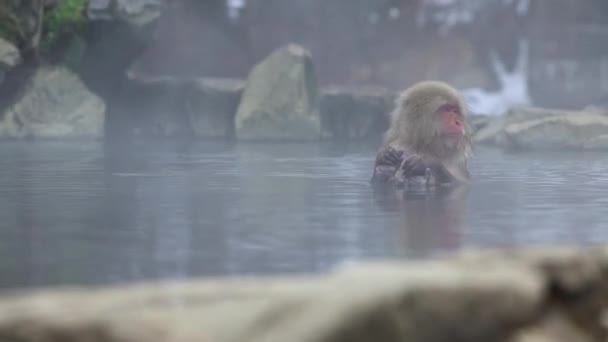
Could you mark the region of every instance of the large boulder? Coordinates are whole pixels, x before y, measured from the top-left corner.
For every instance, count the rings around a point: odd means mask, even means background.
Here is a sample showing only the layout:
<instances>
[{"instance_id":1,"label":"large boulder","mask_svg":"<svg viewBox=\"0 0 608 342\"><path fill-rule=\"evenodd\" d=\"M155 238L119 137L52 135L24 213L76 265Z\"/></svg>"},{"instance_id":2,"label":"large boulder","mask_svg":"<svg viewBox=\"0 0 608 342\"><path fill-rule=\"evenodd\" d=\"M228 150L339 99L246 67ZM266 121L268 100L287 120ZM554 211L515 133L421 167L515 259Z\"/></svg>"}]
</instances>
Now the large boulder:
<instances>
[{"instance_id":1,"label":"large boulder","mask_svg":"<svg viewBox=\"0 0 608 342\"><path fill-rule=\"evenodd\" d=\"M19 64L21 59L20 54L17 48L12 44L4 39L0 38L0 85L5 78L6 72L15 67Z\"/></svg>"},{"instance_id":2,"label":"large boulder","mask_svg":"<svg viewBox=\"0 0 608 342\"><path fill-rule=\"evenodd\" d=\"M248 341L253 342L291 341L298 342L416 341L425 342L455 341L470 342L493 341L517 342L550 341L562 342L605 341L605 317L608 304L608 249L602 246L585 250L570 248L533 248L526 250L471 252L442 259L415 262L377 263L344 267L330 274L313 276L212 279L179 283L142 284L112 289L73 288L4 295L0 300L0 336L7 341L34 342L48 341L153 342L209 341L224 342Z\"/></svg>"},{"instance_id":3,"label":"large boulder","mask_svg":"<svg viewBox=\"0 0 608 342\"><path fill-rule=\"evenodd\" d=\"M517 108L503 116L491 120L475 132L474 139L475 143L492 145L505 148L524 149L600 149L606 147L604 135L608 135L608 115L598 111L566 111L536 108Z\"/></svg>"},{"instance_id":4,"label":"large boulder","mask_svg":"<svg viewBox=\"0 0 608 342\"><path fill-rule=\"evenodd\" d=\"M244 81L233 79L217 79L211 78L189 79L182 79L170 77L148 78L135 77L131 79L124 93L126 99L124 114L130 118L117 124L126 126L112 131L121 131L138 136L166 138L182 137L203 138L234 138L234 119L244 87ZM139 101L128 101L135 97Z\"/></svg>"},{"instance_id":5,"label":"large boulder","mask_svg":"<svg viewBox=\"0 0 608 342\"><path fill-rule=\"evenodd\" d=\"M315 140L320 138L321 128L319 109L319 93L317 85L317 81L310 54L303 48L297 45L291 44L274 52L254 68L249 76L242 100L238 109L235 122L237 138L243 140Z\"/></svg>"},{"instance_id":6,"label":"large boulder","mask_svg":"<svg viewBox=\"0 0 608 342\"><path fill-rule=\"evenodd\" d=\"M395 94L388 90L376 88L362 88L334 87L322 88L320 107L323 139L344 140L369 139L381 137L388 127L389 123L389 115L394 106Z\"/></svg>"},{"instance_id":7,"label":"large boulder","mask_svg":"<svg viewBox=\"0 0 608 342\"><path fill-rule=\"evenodd\" d=\"M7 108L0 124L0 137L11 138L98 138L104 135L105 104L99 97L89 91L77 75L65 68L57 67L43 67L37 70L19 99Z\"/></svg>"}]
</instances>

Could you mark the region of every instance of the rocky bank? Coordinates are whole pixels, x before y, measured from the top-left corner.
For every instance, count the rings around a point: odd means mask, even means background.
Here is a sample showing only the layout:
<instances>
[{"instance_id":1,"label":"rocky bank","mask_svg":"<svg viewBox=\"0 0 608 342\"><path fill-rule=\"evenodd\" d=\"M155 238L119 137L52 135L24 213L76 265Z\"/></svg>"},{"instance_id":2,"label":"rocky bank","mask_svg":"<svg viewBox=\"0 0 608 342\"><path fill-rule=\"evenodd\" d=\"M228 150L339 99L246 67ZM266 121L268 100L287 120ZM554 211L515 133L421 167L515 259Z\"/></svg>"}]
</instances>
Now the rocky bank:
<instances>
[{"instance_id":1,"label":"rocky bank","mask_svg":"<svg viewBox=\"0 0 608 342\"><path fill-rule=\"evenodd\" d=\"M24 94L17 101L7 108L0 123L0 138L99 138L103 136L105 115L105 104L98 96L90 92L78 77L67 69L59 67L41 67L35 73L26 88Z\"/></svg>"},{"instance_id":2,"label":"rocky bank","mask_svg":"<svg viewBox=\"0 0 608 342\"><path fill-rule=\"evenodd\" d=\"M388 125L388 114L392 110L395 93L386 89L363 87L359 88L334 86L320 89L311 53L299 45L291 44L280 47L257 63L246 80L209 78L152 77L139 71L139 57L154 38L155 26L167 3L157 0L95 0L88 3L85 43L76 68L65 68L60 61L31 72L31 66L22 67L19 51L7 41L0 41L0 85L6 79L0 103L0 138L17 139L73 138L96 139L105 136L131 138L138 137L294 141L379 139Z\"/></svg>"},{"instance_id":3,"label":"rocky bank","mask_svg":"<svg viewBox=\"0 0 608 342\"><path fill-rule=\"evenodd\" d=\"M247 81L247 85L236 115L236 131L238 140L318 140L321 132L319 106L319 96L316 75L313 67L312 58L308 51L300 46L292 44L276 51L259 64L254 67Z\"/></svg>"},{"instance_id":4,"label":"rocky bank","mask_svg":"<svg viewBox=\"0 0 608 342\"><path fill-rule=\"evenodd\" d=\"M76 40L79 62L68 69L61 60L72 52L70 42L57 63L42 63L33 67L24 63L18 49L8 41L0 40L0 138L23 139L69 138L96 139L106 136L132 138L136 137L283 141L352 140L379 140L387 128L396 95L394 91L376 87L348 87L339 85L319 88L313 57L306 49L296 44L290 44L280 47L258 62L245 80L198 77L152 77L141 72L140 64L142 54L155 38L155 25L169 4L160 0L93 0L88 2L86 31ZM475 143L508 149L531 150L553 149L608 150L608 111L591 107L580 111L567 111L542 108L512 108L504 117L472 116Z\"/></svg>"},{"instance_id":5,"label":"rocky bank","mask_svg":"<svg viewBox=\"0 0 608 342\"><path fill-rule=\"evenodd\" d=\"M475 143L495 146L507 149L528 150L608 150L608 112L601 109L586 109L579 111L566 111L562 110L528 107L511 109L505 116L495 118L477 117L473 119L473 125L476 129L474 139Z\"/></svg>"},{"instance_id":6,"label":"rocky bank","mask_svg":"<svg viewBox=\"0 0 608 342\"><path fill-rule=\"evenodd\" d=\"M606 337L605 315L608 302L608 248L537 247L523 250L471 251L447 258L414 262L372 263L342 267L328 274L284 277L260 277L194 280L190 282L168 282L109 288L71 288L39 290L34 292L6 293L0 298L0 339L4 341L37 342L57 341L135 342L230 341L293 341L297 342L380 341L504 341L521 342L544 341L604 341Z\"/></svg>"},{"instance_id":7,"label":"rocky bank","mask_svg":"<svg viewBox=\"0 0 608 342\"><path fill-rule=\"evenodd\" d=\"M234 119L244 88L243 80L202 78L198 79L179 79L170 77L156 78L151 79L139 77L130 78L128 85L122 88L122 94L123 98L117 110L122 118L115 131L120 131L124 135L135 137L164 138L227 139L234 139Z\"/></svg>"}]
</instances>

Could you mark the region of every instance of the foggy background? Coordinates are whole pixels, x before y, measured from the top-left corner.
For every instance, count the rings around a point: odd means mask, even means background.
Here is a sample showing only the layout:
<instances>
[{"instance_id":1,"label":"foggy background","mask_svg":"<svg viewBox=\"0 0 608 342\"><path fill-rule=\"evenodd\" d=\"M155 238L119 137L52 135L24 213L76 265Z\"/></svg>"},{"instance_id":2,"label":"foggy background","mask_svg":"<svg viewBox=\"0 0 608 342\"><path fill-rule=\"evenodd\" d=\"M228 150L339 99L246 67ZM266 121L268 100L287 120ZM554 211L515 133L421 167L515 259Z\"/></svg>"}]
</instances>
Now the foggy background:
<instances>
[{"instance_id":1,"label":"foggy background","mask_svg":"<svg viewBox=\"0 0 608 342\"><path fill-rule=\"evenodd\" d=\"M472 246L518 246L532 243L594 243L608 240L608 154L593 150L593 143L608 149L608 124L603 112L573 111L556 115L551 108L580 109L591 105L608 107L608 0L107 0L72 1L83 6L73 12L77 23L36 59L23 53L23 60L7 72L0 85L0 133L23 141L4 142L0 147L0 288L182 278L212 274L318 272L343 262L375 258L421 257ZM463 91L475 112L498 115L518 104L549 107L536 113L521 111L513 124L538 124L500 139L510 122L489 119L479 127L490 127L485 143L499 149L477 149L470 165L474 179L469 189L443 195L376 196L369 184L379 139L385 130L394 93L416 82L432 78L448 82ZM279 63L269 68L268 74L302 69L301 80L317 79L323 89L304 89L285 76L287 87L297 89L284 95L276 89L284 83L271 84L260 100L289 105L314 101L305 93L320 93L314 140L306 144L288 144L280 139L268 144L251 144L236 132L239 106L253 67L283 46L295 42L311 52L315 71ZM342 86L387 88L370 94ZM269 118L269 130L283 126L282 117ZM516 154L508 150L514 141L530 154ZM237 80L226 86L211 82L213 78ZM30 23L32 14L25 10L22 21ZM40 2L14 1L25 6Z\"/></svg>"},{"instance_id":2,"label":"foggy background","mask_svg":"<svg viewBox=\"0 0 608 342\"><path fill-rule=\"evenodd\" d=\"M311 51L321 85L337 84L382 86L397 90L424 79L442 79L466 91L471 103L483 101L480 111L498 111L505 104L531 103L540 106L576 109L590 105L606 105L608 101L608 1L602 0L277 0L166 0L166 8L154 32L154 42L146 48L136 67L139 72L149 75L198 76L245 78L252 67L276 48L290 42L298 43Z\"/></svg>"}]
</instances>

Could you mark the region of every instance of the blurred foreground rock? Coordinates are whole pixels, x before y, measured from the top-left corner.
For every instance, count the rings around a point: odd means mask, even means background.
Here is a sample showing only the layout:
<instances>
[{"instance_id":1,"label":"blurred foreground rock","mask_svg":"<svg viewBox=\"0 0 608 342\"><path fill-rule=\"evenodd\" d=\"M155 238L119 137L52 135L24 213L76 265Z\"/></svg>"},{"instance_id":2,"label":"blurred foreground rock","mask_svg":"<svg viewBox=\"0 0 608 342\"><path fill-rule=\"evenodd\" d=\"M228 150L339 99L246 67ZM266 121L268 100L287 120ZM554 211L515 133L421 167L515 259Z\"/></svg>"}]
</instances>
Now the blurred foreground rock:
<instances>
[{"instance_id":1,"label":"blurred foreground rock","mask_svg":"<svg viewBox=\"0 0 608 342\"><path fill-rule=\"evenodd\" d=\"M253 68L248 78L245 90L237 113L235 122L237 139L244 140L294 140L298 141L319 140L321 133L319 106L319 91L311 57L308 51L298 45L290 44L277 50Z\"/></svg>"},{"instance_id":2,"label":"blurred foreground rock","mask_svg":"<svg viewBox=\"0 0 608 342\"><path fill-rule=\"evenodd\" d=\"M354 140L376 138L380 137L389 127L389 114L393 110L396 94L386 89L338 87L334 86L323 89L320 105L322 132L323 139L342 140Z\"/></svg>"},{"instance_id":3,"label":"blurred foreground rock","mask_svg":"<svg viewBox=\"0 0 608 342\"><path fill-rule=\"evenodd\" d=\"M234 137L234 118L244 86L244 82L240 80L203 78L187 80L168 77L152 79L136 78L131 80L125 92L126 103L124 109L124 116L129 118L129 122L123 122L124 128L136 136L155 137L184 137L224 139Z\"/></svg>"},{"instance_id":4,"label":"blurred foreground rock","mask_svg":"<svg viewBox=\"0 0 608 342\"><path fill-rule=\"evenodd\" d=\"M100 138L104 135L105 105L100 98L88 90L79 77L66 68L58 67L42 67L36 71L18 100L7 108L0 122L0 137L5 138Z\"/></svg>"},{"instance_id":5,"label":"blurred foreground rock","mask_svg":"<svg viewBox=\"0 0 608 342\"><path fill-rule=\"evenodd\" d=\"M484 122L478 121L480 125L474 136L474 142L481 144L493 145L505 148L524 149L599 149L604 150L608 149L608 115L601 111L564 111L529 107L513 109L503 117L489 118Z\"/></svg>"},{"instance_id":6,"label":"blurred foreground rock","mask_svg":"<svg viewBox=\"0 0 608 342\"><path fill-rule=\"evenodd\" d=\"M521 342L544 341L604 341L607 335L603 320L608 299L608 249L599 247L582 250L563 248L540 248L518 251L470 252L450 259L402 263L368 264L346 267L327 275L283 278L275 277L216 279L179 283L142 284L120 288L96 289L77 288L4 295L0 300L0 340L27 342L66 341L125 342L154 342L211 341L215 342L260 341L329 342L390 341L504 341Z\"/></svg>"}]
</instances>

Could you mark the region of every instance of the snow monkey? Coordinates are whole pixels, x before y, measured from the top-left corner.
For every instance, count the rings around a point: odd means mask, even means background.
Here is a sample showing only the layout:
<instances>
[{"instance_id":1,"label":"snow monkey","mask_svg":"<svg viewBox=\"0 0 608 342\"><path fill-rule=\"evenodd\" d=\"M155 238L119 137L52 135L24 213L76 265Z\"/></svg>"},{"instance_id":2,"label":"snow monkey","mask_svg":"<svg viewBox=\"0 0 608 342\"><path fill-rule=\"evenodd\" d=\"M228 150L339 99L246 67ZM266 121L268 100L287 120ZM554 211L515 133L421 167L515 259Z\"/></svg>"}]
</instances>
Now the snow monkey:
<instances>
[{"instance_id":1,"label":"snow monkey","mask_svg":"<svg viewBox=\"0 0 608 342\"><path fill-rule=\"evenodd\" d=\"M422 182L427 185L444 185L467 182L469 178L467 163L471 153L470 129L466 121L466 108L462 97L457 90L445 83L437 81L422 81L403 91L396 101L396 109L391 113L390 126L384 137L384 141L376 157L371 183L379 184L383 183L402 186L414 182Z\"/></svg>"}]
</instances>

